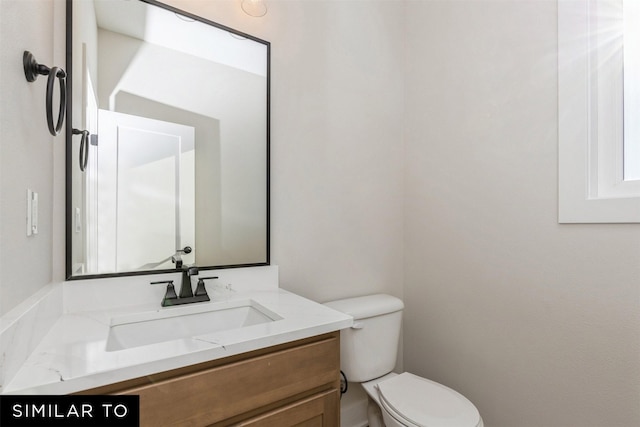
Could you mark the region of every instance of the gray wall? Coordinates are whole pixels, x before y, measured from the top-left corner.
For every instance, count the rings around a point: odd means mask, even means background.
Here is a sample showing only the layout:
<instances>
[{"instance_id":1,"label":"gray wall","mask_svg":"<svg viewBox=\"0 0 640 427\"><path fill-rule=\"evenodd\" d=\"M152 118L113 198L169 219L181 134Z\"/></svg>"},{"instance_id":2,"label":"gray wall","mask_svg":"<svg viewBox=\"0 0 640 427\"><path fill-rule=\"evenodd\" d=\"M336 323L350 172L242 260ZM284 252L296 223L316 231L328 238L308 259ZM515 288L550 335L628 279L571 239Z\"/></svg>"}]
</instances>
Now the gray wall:
<instances>
[{"instance_id":1,"label":"gray wall","mask_svg":"<svg viewBox=\"0 0 640 427\"><path fill-rule=\"evenodd\" d=\"M405 368L454 387L475 402L489 427L640 426L640 322L640 225L558 225L557 220L557 38L556 1L494 1L410 2L407 6L407 42L405 270Z\"/></svg>"},{"instance_id":2,"label":"gray wall","mask_svg":"<svg viewBox=\"0 0 640 427\"><path fill-rule=\"evenodd\" d=\"M60 0L1 0L0 5L0 316L54 279L62 280L64 268L64 216L64 134L54 138L48 134L45 109L46 76L41 76L33 84L26 81L22 65L23 50L30 50L39 62L48 66L64 66L64 2ZM26 237L26 192L28 188L39 193L39 235Z\"/></svg>"}]
</instances>

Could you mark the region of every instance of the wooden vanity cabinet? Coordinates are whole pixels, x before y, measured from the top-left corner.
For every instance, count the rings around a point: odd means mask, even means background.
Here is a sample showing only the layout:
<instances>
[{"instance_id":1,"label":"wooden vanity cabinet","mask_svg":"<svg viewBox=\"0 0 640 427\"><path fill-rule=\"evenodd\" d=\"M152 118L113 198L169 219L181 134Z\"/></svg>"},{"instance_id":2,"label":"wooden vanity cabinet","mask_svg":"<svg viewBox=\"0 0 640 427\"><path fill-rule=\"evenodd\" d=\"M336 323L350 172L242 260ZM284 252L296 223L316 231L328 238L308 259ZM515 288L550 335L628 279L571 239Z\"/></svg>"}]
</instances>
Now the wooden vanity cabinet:
<instances>
[{"instance_id":1,"label":"wooden vanity cabinet","mask_svg":"<svg viewBox=\"0 0 640 427\"><path fill-rule=\"evenodd\" d=\"M140 396L140 426L145 427L168 426L240 426L265 427L312 426L338 427L340 423L339 363L339 331L174 370L148 376L86 391L80 394L131 394Z\"/></svg>"}]
</instances>

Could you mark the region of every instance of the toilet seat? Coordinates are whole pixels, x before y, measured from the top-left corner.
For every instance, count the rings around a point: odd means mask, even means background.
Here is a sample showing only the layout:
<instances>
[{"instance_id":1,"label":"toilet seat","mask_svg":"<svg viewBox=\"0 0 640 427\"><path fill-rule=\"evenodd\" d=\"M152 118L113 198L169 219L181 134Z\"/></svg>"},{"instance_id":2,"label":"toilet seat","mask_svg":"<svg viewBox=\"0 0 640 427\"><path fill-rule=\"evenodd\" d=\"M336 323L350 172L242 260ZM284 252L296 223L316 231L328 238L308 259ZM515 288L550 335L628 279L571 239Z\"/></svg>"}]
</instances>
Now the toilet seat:
<instances>
[{"instance_id":1,"label":"toilet seat","mask_svg":"<svg viewBox=\"0 0 640 427\"><path fill-rule=\"evenodd\" d=\"M481 424L481 419L478 411L472 403L461 394L439 383L406 372L378 382L376 386L381 405L393 417L403 424L412 427L429 427L433 426L444 427L476 427Z\"/></svg>"},{"instance_id":2,"label":"toilet seat","mask_svg":"<svg viewBox=\"0 0 640 427\"><path fill-rule=\"evenodd\" d=\"M399 425L405 427L422 427L413 423L396 412L383 400L385 399L380 399L380 406L382 410L383 414L383 419L386 421L385 415L391 418L396 424L392 425Z\"/></svg>"}]
</instances>

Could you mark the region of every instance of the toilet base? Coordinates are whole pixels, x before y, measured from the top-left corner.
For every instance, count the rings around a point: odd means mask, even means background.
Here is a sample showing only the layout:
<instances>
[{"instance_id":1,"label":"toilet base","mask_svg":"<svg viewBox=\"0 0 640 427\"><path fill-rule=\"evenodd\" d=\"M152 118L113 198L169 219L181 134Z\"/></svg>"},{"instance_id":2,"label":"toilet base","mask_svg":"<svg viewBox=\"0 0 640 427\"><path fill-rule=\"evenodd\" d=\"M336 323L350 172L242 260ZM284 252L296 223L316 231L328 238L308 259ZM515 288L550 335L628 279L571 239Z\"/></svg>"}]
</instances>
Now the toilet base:
<instances>
[{"instance_id":1,"label":"toilet base","mask_svg":"<svg viewBox=\"0 0 640 427\"><path fill-rule=\"evenodd\" d=\"M383 421L383 415L381 410L377 403L370 398L369 398L367 410L368 423L368 427L385 427L385 423Z\"/></svg>"},{"instance_id":2,"label":"toilet base","mask_svg":"<svg viewBox=\"0 0 640 427\"><path fill-rule=\"evenodd\" d=\"M367 412L369 427L385 427L385 424L383 420L383 415L377 391L375 387L377 383L396 376L397 374L392 372L381 377L361 384L363 388L366 392L369 398Z\"/></svg>"}]
</instances>

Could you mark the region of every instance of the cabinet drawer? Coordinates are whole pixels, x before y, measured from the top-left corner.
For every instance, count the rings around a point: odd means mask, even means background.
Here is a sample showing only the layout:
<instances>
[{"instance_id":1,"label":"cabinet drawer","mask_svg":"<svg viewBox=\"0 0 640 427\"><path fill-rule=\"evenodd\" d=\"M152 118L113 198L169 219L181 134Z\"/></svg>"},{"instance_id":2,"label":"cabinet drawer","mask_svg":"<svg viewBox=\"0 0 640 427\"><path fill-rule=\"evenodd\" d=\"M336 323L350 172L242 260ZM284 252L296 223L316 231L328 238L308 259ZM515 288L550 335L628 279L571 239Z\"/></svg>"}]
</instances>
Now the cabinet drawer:
<instances>
[{"instance_id":1,"label":"cabinet drawer","mask_svg":"<svg viewBox=\"0 0 640 427\"><path fill-rule=\"evenodd\" d=\"M255 413L260 408L282 401L315 389L336 387L339 376L339 339L337 335L331 335L326 339L278 351L166 380L150 385L146 385L120 392L124 394L140 395L140 416L141 426L162 426L166 425L195 426L208 425L249 412Z\"/></svg>"},{"instance_id":2,"label":"cabinet drawer","mask_svg":"<svg viewBox=\"0 0 640 427\"><path fill-rule=\"evenodd\" d=\"M339 390L330 390L296 402L251 419L245 421L238 424L238 426L245 427L335 427L339 425Z\"/></svg>"}]
</instances>

